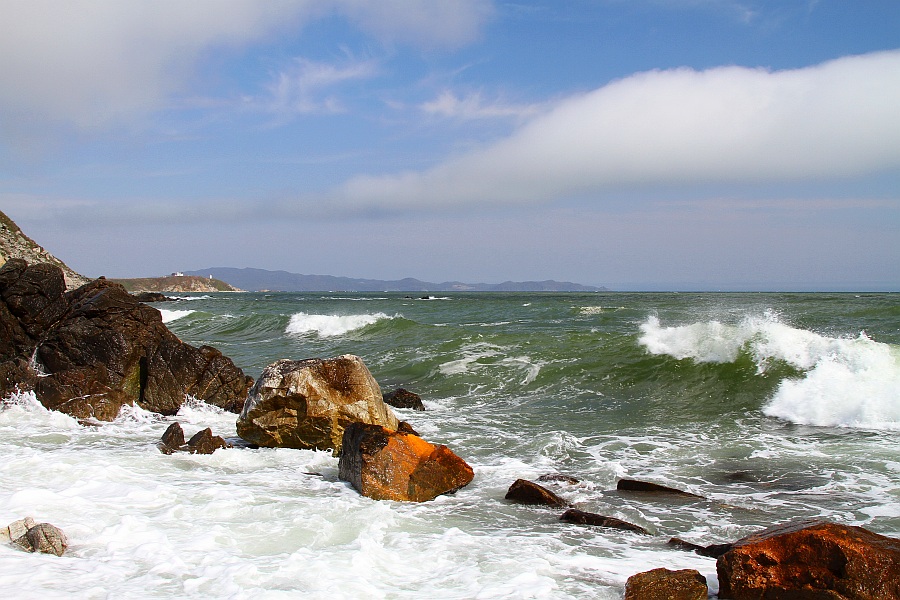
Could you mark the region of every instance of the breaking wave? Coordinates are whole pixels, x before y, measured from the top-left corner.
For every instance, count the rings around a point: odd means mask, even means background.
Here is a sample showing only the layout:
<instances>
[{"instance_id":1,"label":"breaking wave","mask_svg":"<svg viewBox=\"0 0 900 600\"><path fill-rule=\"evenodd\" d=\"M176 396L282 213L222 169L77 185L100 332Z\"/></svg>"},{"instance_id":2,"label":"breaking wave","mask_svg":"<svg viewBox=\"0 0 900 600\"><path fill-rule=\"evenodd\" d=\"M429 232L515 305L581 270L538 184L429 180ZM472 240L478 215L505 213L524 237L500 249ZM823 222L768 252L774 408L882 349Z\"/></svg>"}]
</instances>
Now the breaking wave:
<instances>
[{"instance_id":1,"label":"breaking wave","mask_svg":"<svg viewBox=\"0 0 900 600\"><path fill-rule=\"evenodd\" d=\"M793 327L780 322L776 314L767 313L761 317L749 317L736 324L709 321L669 327L662 326L658 318L650 317L642 326L639 341L649 353L704 363L733 363L742 355L750 356L761 375L777 364L787 365L802 372L802 376L785 378L762 408L764 414L801 424L900 430L900 347L872 340L862 332L856 337L833 337Z\"/></svg>"},{"instance_id":2,"label":"breaking wave","mask_svg":"<svg viewBox=\"0 0 900 600\"><path fill-rule=\"evenodd\" d=\"M334 315L312 314L302 312L292 315L284 333L296 335L315 334L321 337L328 337L339 336L374 324L382 320L395 318L383 313L348 315Z\"/></svg>"}]
</instances>

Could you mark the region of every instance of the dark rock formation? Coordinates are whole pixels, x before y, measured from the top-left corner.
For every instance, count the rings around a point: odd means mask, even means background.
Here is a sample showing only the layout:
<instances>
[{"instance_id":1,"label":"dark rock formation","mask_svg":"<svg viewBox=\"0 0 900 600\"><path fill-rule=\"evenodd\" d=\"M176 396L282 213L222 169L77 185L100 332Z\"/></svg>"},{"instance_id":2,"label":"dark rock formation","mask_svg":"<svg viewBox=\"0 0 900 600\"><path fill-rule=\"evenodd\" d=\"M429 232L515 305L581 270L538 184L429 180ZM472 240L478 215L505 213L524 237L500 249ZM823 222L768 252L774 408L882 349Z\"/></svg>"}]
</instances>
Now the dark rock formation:
<instances>
[{"instance_id":1,"label":"dark rock formation","mask_svg":"<svg viewBox=\"0 0 900 600\"><path fill-rule=\"evenodd\" d=\"M859 527L841 525L824 521L803 521L774 527L735 542L733 549L718 558L717 569L720 586L719 597L725 599L744 600L770 598L825 600L884 600L900 598L900 540L879 535Z\"/></svg>"},{"instance_id":2,"label":"dark rock formation","mask_svg":"<svg viewBox=\"0 0 900 600\"><path fill-rule=\"evenodd\" d=\"M383 402L380 388L361 359L353 355L344 355L333 359L281 360L266 367L250 392L237 423L237 433L242 439L262 447L285 447L303 449L332 450L336 454L340 453L344 428L355 422L380 425L395 432L400 424L391 409Z\"/></svg>"},{"instance_id":3,"label":"dark rock formation","mask_svg":"<svg viewBox=\"0 0 900 600\"><path fill-rule=\"evenodd\" d=\"M690 569L674 571L663 568L659 568L631 576L627 581L624 600L705 600L708 596L708 588L706 580L698 571Z\"/></svg>"},{"instance_id":4,"label":"dark rock formation","mask_svg":"<svg viewBox=\"0 0 900 600\"><path fill-rule=\"evenodd\" d=\"M597 526L617 529L645 534L650 534L647 530L640 526L629 523L616 518L583 511L576 509L569 509L561 515L560 520L570 523Z\"/></svg>"},{"instance_id":5,"label":"dark rock formation","mask_svg":"<svg viewBox=\"0 0 900 600\"><path fill-rule=\"evenodd\" d=\"M556 507L568 507L569 503L565 500L546 488L528 480L518 479L510 486L505 497L506 499L516 503L531 505L542 505Z\"/></svg>"},{"instance_id":6,"label":"dark rock formation","mask_svg":"<svg viewBox=\"0 0 900 600\"><path fill-rule=\"evenodd\" d=\"M208 346L196 348L182 342L163 325L159 312L139 302L118 285L103 279L96 280L70 292L66 292L60 269L49 264L29 265L15 258L0 268L0 397L5 397L17 388L21 391L32 390L47 408L62 411L78 418L114 419L123 405L133 403L147 410L168 415L176 414L187 394L232 412L240 410L252 380L218 351Z\"/></svg>"},{"instance_id":7,"label":"dark rock formation","mask_svg":"<svg viewBox=\"0 0 900 600\"><path fill-rule=\"evenodd\" d=\"M431 500L439 495L454 492L471 482L474 476L472 468L444 445L434 445L415 435L392 431L380 426L356 422L344 429L343 448L339 462L339 478L352 484L362 495L379 500L414 501L419 502Z\"/></svg>"},{"instance_id":8,"label":"dark rock formation","mask_svg":"<svg viewBox=\"0 0 900 600\"><path fill-rule=\"evenodd\" d=\"M172 454L178 451L183 451L195 454L212 454L216 449L233 447L221 437L213 435L210 428L199 431L186 442L183 431L179 423L175 422L170 425L164 433L157 447L165 454Z\"/></svg>"},{"instance_id":9,"label":"dark rock formation","mask_svg":"<svg viewBox=\"0 0 900 600\"><path fill-rule=\"evenodd\" d=\"M668 539L667 545L683 550L693 552L699 555L713 558L717 558L728 551L734 546L730 543L716 544L705 546L691 543L676 537Z\"/></svg>"},{"instance_id":10,"label":"dark rock formation","mask_svg":"<svg viewBox=\"0 0 900 600\"><path fill-rule=\"evenodd\" d=\"M171 301L172 299L159 292L141 292L137 293L132 294L139 302L148 303Z\"/></svg>"},{"instance_id":11,"label":"dark rock formation","mask_svg":"<svg viewBox=\"0 0 900 600\"><path fill-rule=\"evenodd\" d=\"M617 483L617 491L637 492L660 495L666 495L675 497L688 498L703 500L703 497L687 492L658 484L636 480L628 479L620 479Z\"/></svg>"},{"instance_id":12,"label":"dark rock formation","mask_svg":"<svg viewBox=\"0 0 900 600\"><path fill-rule=\"evenodd\" d=\"M425 408L420 396L403 388L399 388L391 392L383 394L383 399L386 404L396 408L412 409L424 412Z\"/></svg>"}]
</instances>

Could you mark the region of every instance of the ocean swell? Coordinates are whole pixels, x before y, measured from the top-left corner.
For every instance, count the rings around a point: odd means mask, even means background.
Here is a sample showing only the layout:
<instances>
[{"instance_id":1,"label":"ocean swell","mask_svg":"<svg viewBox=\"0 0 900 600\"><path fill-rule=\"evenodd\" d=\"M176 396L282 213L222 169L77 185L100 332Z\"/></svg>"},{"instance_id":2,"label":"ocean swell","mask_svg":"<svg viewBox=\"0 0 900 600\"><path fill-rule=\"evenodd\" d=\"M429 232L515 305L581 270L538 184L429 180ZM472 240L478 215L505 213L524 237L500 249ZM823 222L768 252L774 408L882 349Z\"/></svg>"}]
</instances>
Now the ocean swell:
<instances>
[{"instance_id":1,"label":"ocean swell","mask_svg":"<svg viewBox=\"0 0 900 600\"><path fill-rule=\"evenodd\" d=\"M291 316L290 320L284 333L296 335L316 334L320 337L330 337L343 335L352 331L372 325L382 320L395 318L383 313L348 315L337 315L309 314L302 311Z\"/></svg>"},{"instance_id":2,"label":"ocean swell","mask_svg":"<svg viewBox=\"0 0 900 600\"><path fill-rule=\"evenodd\" d=\"M662 326L658 318L651 315L641 326L640 344L651 354L691 360L700 363L733 363L742 354L750 355L761 375L779 362L804 372L801 377L784 379L762 408L764 414L801 424L895 430L900 429L900 351L898 347L872 340L863 333L854 338L834 337L792 327L780 322L775 314L767 313L761 317L748 317L736 324L725 324L714 320L670 327Z\"/></svg>"}]
</instances>

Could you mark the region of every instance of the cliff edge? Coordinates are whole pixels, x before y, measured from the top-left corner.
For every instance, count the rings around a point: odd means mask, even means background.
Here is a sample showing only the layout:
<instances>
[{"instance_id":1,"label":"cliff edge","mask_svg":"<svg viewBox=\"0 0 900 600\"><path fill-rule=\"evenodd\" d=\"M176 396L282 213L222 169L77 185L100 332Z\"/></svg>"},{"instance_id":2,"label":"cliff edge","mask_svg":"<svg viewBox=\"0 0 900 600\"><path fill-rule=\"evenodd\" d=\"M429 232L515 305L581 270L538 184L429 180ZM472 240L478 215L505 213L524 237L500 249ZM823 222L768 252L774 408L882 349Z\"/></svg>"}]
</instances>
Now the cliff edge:
<instances>
[{"instance_id":1,"label":"cliff edge","mask_svg":"<svg viewBox=\"0 0 900 600\"><path fill-rule=\"evenodd\" d=\"M67 290L76 289L92 280L77 273L27 236L21 230L7 215L0 211L0 268L9 260L15 258L20 258L31 264L48 263L62 268Z\"/></svg>"}]
</instances>

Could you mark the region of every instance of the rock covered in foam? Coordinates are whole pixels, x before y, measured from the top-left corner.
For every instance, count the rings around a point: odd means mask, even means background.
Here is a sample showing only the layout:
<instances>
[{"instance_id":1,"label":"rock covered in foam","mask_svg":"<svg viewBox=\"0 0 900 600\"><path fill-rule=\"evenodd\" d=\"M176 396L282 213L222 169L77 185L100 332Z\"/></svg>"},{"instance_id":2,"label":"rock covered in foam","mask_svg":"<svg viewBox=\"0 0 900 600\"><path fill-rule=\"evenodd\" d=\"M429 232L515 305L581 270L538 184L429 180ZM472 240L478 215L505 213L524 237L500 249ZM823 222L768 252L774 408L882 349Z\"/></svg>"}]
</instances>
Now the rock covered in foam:
<instances>
[{"instance_id":1,"label":"rock covered in foam","mask_svg":"<svg viewBox=\"0 0 900 600\"><path fill-rule=\"evenodd\" d=\"M36 523L32 517L27 517L12 523L0 531L0 536L8 539L13 546L28 552L36 552L52 554L59 556L63 555L68 546L68 539L62 530L50 523Z\"/></svg>"},{"instance_id":2,"label":"rock covered in foam","mask_svg":"<svg viewBox=\"0 0 900 600\"><path fill-rule=\"evenodd\" d=\"M337 455L341 451L344 429L352 423L377 424L395 432L400 422L383 400L380 388L361 359L354 355L344 355L332 359L280 360L267 366L250 391L237 423L237 433L243 439L257 446L323 450L331 450Z\"/></svg>"},{"instance_id":3,"label":"rock covered in foam","mask_svg":"<svg viewBox=\"0 0 900 600\"><path fill-rule=\"evenodd\" d=\"M443 445L434 445L414 434L392 431L377 425L354 423L344 430L343 449L339 463L339 479L350 482L362 495L378 500L412 501L419 502L431 500L440 495L454 492L470 483L474 477L474 471L465 461Z\"/></svg>"},{"instance_id":4,"label":"rock covered in foam","mask_svg":"<svg viewBox=\"0 0 900 600\"><path fill-rule=\"evenodd\" d=\"M900 599L900 540L883 536L859 527L841 525L825 521L803 521L773 527L735 542L734 547L717 559L717 570L720 586L719 597L725 599L744 600L764 598L807 598L867 600Z\"/></svg>"}]
</instances>

